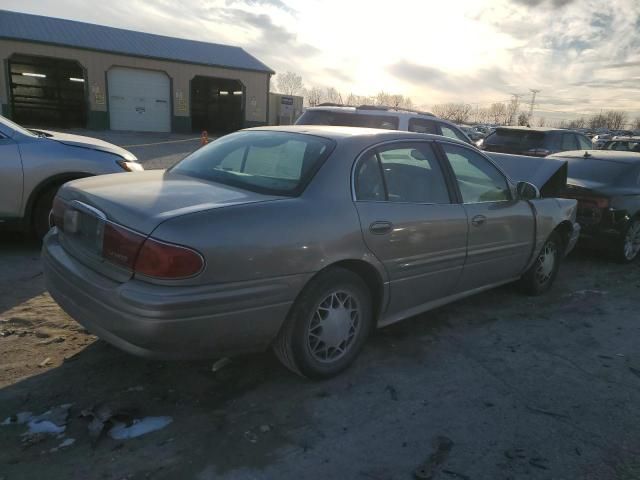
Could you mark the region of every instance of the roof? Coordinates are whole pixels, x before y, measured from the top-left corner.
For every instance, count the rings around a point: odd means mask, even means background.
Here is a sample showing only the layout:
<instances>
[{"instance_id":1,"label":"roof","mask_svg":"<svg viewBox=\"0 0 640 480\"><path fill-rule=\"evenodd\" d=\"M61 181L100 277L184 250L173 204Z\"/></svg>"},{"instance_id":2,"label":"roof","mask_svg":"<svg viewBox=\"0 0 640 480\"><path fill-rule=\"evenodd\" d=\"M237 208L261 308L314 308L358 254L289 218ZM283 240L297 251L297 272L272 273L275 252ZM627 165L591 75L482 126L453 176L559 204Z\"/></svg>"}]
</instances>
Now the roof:
<instances>
[{"instance_id":1,"label":"roof","mask_svg":"<svg viewBox=\"0 0 640 480\"><path fill-rule=\"evenodd\" d=\"M563 152L552 155L546 158L576 159L578 158L610 161L620 163L629 163L631 164L640 163L640 153L606 150L580 150L576 151L571 151Z\"/></svg>"},{"instance_id":2,"label":"roof","mask_svg":"<svg viewBox=\"0 0 640 480\"><path fill-rule=\"evenodd\" d=\"M381 140L410 139L436 139L442 141L444 140L468 146L468 144L452 138L429 134L396 130L389 130L372 128L341 126L311 125L290 125L286 126L277 126L255 127L243 131L275 131L308 134L336 140L347 138L364 137L377 137Z\"/></svg>"},{"instance_id":3,"label":"roof","mask_svg":"<svg viewBox=\"0 0 640 480\"><path fill-rule=\"evenodd\" d=\"M516 126L498 126L495 130L515 130L544 132L553 131L565 131L570 132L574 130L569 130L565 129L548 127L538 127Z\"/></svg>"},{"instance_id":4,"label":"roof","mask_svg":"<svg viewBox=\"0 0 640 480\"><path fill-rule=\"evenodd\" d=\"M410 115L422 115L431 117L435 117L432 113L428 112L410 109L406 109L401 107L396 108L388 106L366 105L357 106L326 103L313 107L308 107L307 110L318 111L327 111L348 112L362 114L370 114L373 112L384 115L397 115L401 114Z\"/></svg>"},{"instance_id":5,"label":"roof","mask_svg":"<svg viewBox=\"0 0 640 480\"><path fill-rule=\"evenodd\" d=\"M270 68L239 47L183 39L110 27L64 19L0 10L0 38L43 43L133 56L182 62L205 65L270 73L275 73Z\"/></svg>"}]
</instances>

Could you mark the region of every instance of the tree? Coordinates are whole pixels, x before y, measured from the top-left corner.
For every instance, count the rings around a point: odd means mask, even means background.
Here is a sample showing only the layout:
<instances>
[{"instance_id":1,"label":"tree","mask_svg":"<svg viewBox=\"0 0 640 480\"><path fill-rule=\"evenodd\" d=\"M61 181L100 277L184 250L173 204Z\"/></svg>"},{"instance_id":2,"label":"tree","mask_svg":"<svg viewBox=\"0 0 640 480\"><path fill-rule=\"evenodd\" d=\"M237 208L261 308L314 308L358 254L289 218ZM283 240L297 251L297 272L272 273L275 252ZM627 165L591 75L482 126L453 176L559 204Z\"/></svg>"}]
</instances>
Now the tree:
<instances>
[{"instance_id":1,"label":"tree","mask_svg":"<svg viewBox=\"0 0 640 480\"><path fill-rule=\"evenodd\" d=\"M519 125L519 119L518 113L520 101L518 96L514 95L508 104L506 108L506 114L505 123L508 125L513 125L517 117Z\"/></svg>"},{"instance_id":2,"label":"tree","mask_svg":"<svg viewBox=\"0 0 640 480\"><path fill-rule=\"evenodd\" d=\"M489 111L489 119L495 124L504 124L505 120L506 112L507 110L504 104L497 102L499 103L494 103L490 106Z\"/></svg>"},{"instance_id":3,"label":"tree","mask_svg":"<svg viewBox=\"0 0 640 480\"><path fill-rule=\"evenodd\" d=\"M309 89L306 93L306 97L308 105L313 107L318 105L323 102L324 94L323 90L319 87L315 86Z\"/></svg>"},{"instance_id":4,"label":"tree","mask_svg":"<svg viewBox=\"0 0 640 480\"><path fill-rule=\"evenodd\" d=\"M632 128L635 130L640 130L640 117L636 117L633 122L632 124Z\"/></svg>"},{"instance_id":5,"label":"tree","mask_svg":"<svg viewBox=\"0 0 640 480\"><path fill-rule=\"evenodd\" d=\"M622 129L627 122L627 114L623 111L619 111L611 110L606 112L606 125L608 129L613 130L617 130Z\"/></svg>"},{"instance_id":6,"label":"tree","mask_svg":"<svg viewBox=\"0 0 640 480\"><path fill-rule=\"evenodd\" d=\"M546 123L546 121L545 117L539 117L538 120L538 126L541 127L545 127Z\"/></svg>"},{"instance_id":7,"label":"tree","mask_svg":"<svg viewBox=\"0 0 640 480\"><path fill-rule=\"evenodd\" d=\"M287 72L282 74L278 74L276 78L277 87L279 92L288 95L300 95L303 91L304 87L303 86L302 77L294 72Z\"/></svg>"},{"instance_id":8,"label":"tree","mask_svg":"<svg viewBox=\"0 0 640 480\"><path fill-rule=\"evenodd\" d=\"M522 112L518 115L517 122L519 126L529 126L529 117L528 113L524 112Z\"/></svg>"},{"instance_id":9,"label":"tree","mask_svg":"<svg viewBox=\"0 0 640 480\"><path fill-rule=\"evenodd\" d=\"M333 87L328 87L325 92L325 97L327 102L330 103L338 104L342 105L343 104L342 95Z\"/></svg>"}]
</instances>

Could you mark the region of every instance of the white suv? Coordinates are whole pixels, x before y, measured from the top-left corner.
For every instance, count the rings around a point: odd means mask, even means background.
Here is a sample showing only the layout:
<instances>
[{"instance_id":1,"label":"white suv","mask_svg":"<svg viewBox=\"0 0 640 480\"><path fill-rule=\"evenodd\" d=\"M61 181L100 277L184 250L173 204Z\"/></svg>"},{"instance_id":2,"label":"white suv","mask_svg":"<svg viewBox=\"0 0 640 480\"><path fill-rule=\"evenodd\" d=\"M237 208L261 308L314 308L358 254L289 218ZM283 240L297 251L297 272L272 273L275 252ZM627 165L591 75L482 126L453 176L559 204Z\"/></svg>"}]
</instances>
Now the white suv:
<instances>
[{"instance_id":1,"label":"white suv","mask_svg":"<svg viewBox=\"0 0 640 480\"><path fill-rule=\"evenodd\" d=\"M341 106L333 104L322 104L316 107L307 108L303 114L296 120L296 125L324 125L349 126L384 129L416 132L440 135L460 140L475 146L466 134L457 126L451 122L437 117L430 113L405 109L395 109L391 107L365 105L356 107L352 106Z\"/></svg>"}]
</instances>

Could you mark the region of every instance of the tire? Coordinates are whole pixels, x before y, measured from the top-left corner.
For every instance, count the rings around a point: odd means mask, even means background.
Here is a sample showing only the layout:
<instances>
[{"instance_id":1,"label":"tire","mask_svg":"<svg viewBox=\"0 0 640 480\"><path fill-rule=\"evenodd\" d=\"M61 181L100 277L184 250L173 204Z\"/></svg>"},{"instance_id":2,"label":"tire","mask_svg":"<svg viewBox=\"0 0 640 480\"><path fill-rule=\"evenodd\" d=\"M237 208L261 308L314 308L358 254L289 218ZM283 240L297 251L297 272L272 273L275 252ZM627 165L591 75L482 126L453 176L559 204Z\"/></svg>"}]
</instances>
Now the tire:
<instances>
[{"instance_id":1,"label":"tire","mask_svg":"<svg viewBox=\"0 0 640 480\"><path fill-rule=\"evenodd\" d=\"M534 262L521 278L519 282L519 286L524 293L531 295L540 295L548 291L551 287L558 273L562 257L562 252L564 245L560 236L557 232L553 232L546 241Z\"/></svg>"},{"instance_id":2,"label":"tire","mask_svg":"<svg viewBox=\"0 0 640 480\"><path fill-rule=\"evenodd\" d=\"M618 243L614 252L614 257L618 262L626 264L635 261L640 255L640 217L632 219Z\"/></svg>"},{"instance_id":3,"label":"tire","mask_svg":"<svg viewBox=\"0 0 640 480\"><path fill-rule=\"evenodd\" d=\"M316 379L328 378L337 375L351 364L360 352L374 324L372 309L371 293L361 277L349 270L341 268L332 268L320 273L309 282L295 302L273 346L274 351L281 362L290 370L304 377Z\"/></svg>"},{"instance_id":4,"label":"tire","mask_svg":"<svg viewBox=\"0 0 640 480\"><path fill-rule=\"evenodd\" d=\"M36 200L33 211L32 222L32 230L37 239L40 240L44 237L49 230L49 216L52 208L53 200L60 186L53 186L55 187L50 187L43 191Z\"/></svg>"}]
</instances>

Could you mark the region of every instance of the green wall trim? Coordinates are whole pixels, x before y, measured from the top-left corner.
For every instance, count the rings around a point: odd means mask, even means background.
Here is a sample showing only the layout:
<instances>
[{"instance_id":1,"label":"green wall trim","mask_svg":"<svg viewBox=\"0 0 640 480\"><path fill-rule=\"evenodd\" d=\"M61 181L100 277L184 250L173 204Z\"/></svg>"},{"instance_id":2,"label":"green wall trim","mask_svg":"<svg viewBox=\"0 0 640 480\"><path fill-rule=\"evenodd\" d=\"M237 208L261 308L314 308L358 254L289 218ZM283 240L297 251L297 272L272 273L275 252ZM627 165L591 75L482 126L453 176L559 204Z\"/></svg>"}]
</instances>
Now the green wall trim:
<instances>
[{"instance_id":1,"label":"green wall trim","mask_svg":"<svg viewBox=\"0 0 640 480\"><path fill-rule=\"evenodd\" d=\"M172 131L178 133L192 133L192 124L190 116L173 116L172 121Z\"/></svg>"},{"instance_id":2,"label":"green wall trim","mask_svg":"<svg viewBox=\"0 0 640 480\"><path fill-rule=\"evenodd\" d=\"M87 129L98 130L106 130L110 127L109 122L109 116L108 112L104 111L95 111L91 110L88 112L87 125Z\"/></svg>"}]
</instances>

